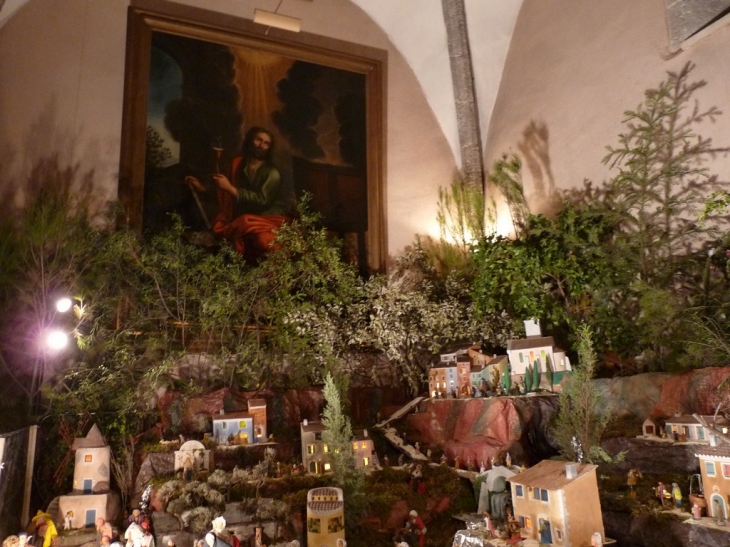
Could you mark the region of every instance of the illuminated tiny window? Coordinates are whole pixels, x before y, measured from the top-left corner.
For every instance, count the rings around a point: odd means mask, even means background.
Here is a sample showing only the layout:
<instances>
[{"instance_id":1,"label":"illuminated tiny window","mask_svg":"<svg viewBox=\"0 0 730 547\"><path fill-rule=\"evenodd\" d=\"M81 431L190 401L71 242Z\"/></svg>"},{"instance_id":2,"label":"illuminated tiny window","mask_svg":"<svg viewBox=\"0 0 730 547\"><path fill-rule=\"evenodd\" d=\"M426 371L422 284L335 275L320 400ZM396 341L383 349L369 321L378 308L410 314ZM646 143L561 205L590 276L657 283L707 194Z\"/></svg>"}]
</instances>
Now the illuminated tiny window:
<instances>
[{"instance_id":1,"label":"illuminated tiny window","mask_svg":"<svg viewBox=\"0 0 730 547\"><path fill-rule=\"evenodd\" d=\"M370 465L370 458L366 457L363 458L363 463L366 467Z\"/></svg>"},{"instance_id":2,"label":"illuminated tiny window","mask_svg":"<svg viewBox=\"0 0 730 547\"><path fill-rule=\"evenodd\" d=\"M341 514L340 516L332 517L328 519L328 534L336 533L344 529L344 518Z\"/></svg>"},{"instance_id":3,"label":"illuminated tiny window","mask_svg":"<svg viewBox=\"0 0 730 547\"><path fill-rule=\"evenodd\" d=\"M364 449L368 448L367 447L367 443L366 442L362 442L361 444L361 448Z\"/></svg>"},{"instance_id":4,"label":"illuminated tiny window","mask_svg":"<svg viewBox=\"0 0 730 547\"><path fill-rule=\"evenodd\" d=\"M353 442L353 449L356 450L358 449L358 445L356 441L354 444Z\"/></svg>"},{"instance_id":5,"label":"illuminated tiny window","mask_svg":"<svg viewBox=\"0 0 730 547\"><path fill-rule=\"evenodd\" d=\"M93 458L94 457L90 454L88 454L84 456L84 462L87 463L91 463Z\"/></svg>"},{"instance_id":6,"label":"illuminated tiny window","mask_svg":"<svg viewBox=\"0 0 730 547\"><path fill-rule=\"evenodd\" d=\"M307 446L307 453L310 454L314 454L316 449L315 445L311 444Z\"/></svg>"},{"instance_id":7,"label":"illuminated tiny window","mask_svg":"<svg viewBox=\"0 0 730 547\"><path fill-rule=\"evenodd\" d=\"M331 468L331 466L329 462L325 463L324 464L324 469L325 471L329 471Z\"/></svg>"},{"instance_id":8,"label":"illuminated tiny window","mask_svg":"<svg viewBox=\"0 0 730 547\"><path fill-rule=\"evenodd\" d=\"M726 463L723 463L722 466L722 470L724 478L730 478L730 464Z\"/></svg>"},{"instance_id":9,"label":"illuminated tiny window","mask_svg":"<svg viewBox=\"0 0 730 547\"><path fill-rule=\"evenodd\" d=\"M319 518L309 518L307 524L308 532L316 534L321 534L321 523Z\"/></svg>"},{"instance_id":10,"label":"illuminated tiny window","mask_svg":"<svg viewBox=\"0 0 730 547\"><path fill-rule=\"evenodd\" d=\"M325 453L329 453L329 448L327 444L324 444L323 447L323 452Z\"/></svg>"}]
</instances>

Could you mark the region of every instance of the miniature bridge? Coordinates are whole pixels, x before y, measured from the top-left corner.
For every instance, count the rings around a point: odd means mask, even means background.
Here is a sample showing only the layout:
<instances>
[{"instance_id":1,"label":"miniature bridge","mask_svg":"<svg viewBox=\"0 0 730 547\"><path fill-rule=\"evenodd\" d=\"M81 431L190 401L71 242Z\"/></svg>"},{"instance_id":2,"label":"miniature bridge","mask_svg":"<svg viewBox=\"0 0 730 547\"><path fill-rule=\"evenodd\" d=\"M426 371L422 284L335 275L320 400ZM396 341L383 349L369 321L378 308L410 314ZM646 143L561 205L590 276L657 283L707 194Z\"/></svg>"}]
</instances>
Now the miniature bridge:
<instances>
[{"instance_id":1,"label":"miniature bridge","mask_svg":"<svg viewBox=\"0 0 730 547\"><path fill-rule=\"evenodd\" d=\"M425 399L425 397L417 397L395 412L390 417L374 426L377 429L382 430L387 441L396 448L413 460L426 461L429 459L414 446L409 444L404 443L403 439L398 435L397 430L393 427L389 427L389 423L406 415L407 413L416 408L419 403Z\"/></svg>"},{"instance_id":2,"label":"miniature bridge","mask_svg":"<svg viewBox=\"0 0 730 547\"><path fill-rule=\"evenodd\" d=\"M425 397L417 397L398 410L385 420L375 425L374 427L384 430L390 422L398 419L402 417L416 407L419 403L425 399Z\"/></svg>"}]
</instances>

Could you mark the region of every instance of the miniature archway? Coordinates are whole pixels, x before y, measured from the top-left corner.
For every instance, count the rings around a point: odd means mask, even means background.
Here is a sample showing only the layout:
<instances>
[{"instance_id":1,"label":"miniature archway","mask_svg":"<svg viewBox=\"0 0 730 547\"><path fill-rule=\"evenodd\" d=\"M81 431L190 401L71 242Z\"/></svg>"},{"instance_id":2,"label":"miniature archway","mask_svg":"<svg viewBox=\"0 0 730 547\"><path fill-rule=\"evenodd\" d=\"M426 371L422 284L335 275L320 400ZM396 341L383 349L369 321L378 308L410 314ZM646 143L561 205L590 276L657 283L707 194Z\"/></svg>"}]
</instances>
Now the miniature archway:
<instances>
[{"instance_id":1,"label":"miniature archway","mask_svg":"<svg viewBox=\"0 0 730 547\"><path fill-rule=\"evenodd\" d=\"M541 544L549 545L552 544L552 529L550 521L547 516L543 515L538 515L538 532L540 543Z\"/></svg>"},{"instance_id":2,"label":"miniature archway","mask_svg":"<svg viewBox=\"0 0 730 547\"><path fill-rule=\"evenodd\" d=\"M720 494L715 493L711 495L710 508L710 514L715 518L720 518L727 519L727 510L726 505L724 499Z\"/></svg>"}]
</instances>

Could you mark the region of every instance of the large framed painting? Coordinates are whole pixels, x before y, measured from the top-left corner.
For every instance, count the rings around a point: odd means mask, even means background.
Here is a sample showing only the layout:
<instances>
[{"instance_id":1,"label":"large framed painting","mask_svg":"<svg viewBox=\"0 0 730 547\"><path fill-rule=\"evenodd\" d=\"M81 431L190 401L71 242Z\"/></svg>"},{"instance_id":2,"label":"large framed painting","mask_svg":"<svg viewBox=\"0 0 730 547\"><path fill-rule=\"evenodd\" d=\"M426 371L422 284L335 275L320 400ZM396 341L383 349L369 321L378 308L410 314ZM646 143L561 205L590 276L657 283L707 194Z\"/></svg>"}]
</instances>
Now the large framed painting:
<instances>
[{"instance_id":1,"label":"large framed painting","mask_svg":"<svg viewBox=\"0 0 730 547\"><path fill-rule=\"evenodd\" d=\"M129 7L128 40L119 196L128 223L150 235L168 228L177 214L196 241L207 242L229 239L245 256L256 258L269 251L277 227L296 216L301 199L309 195L308 209L321 214L323 226L344 242L343 253L363 271L383 270L385 259L385 229L383 163L383 105L385 52L305 34L298 35L261 27L249 21L155 0L137 0Z\"/></svg>"}]
</instances>

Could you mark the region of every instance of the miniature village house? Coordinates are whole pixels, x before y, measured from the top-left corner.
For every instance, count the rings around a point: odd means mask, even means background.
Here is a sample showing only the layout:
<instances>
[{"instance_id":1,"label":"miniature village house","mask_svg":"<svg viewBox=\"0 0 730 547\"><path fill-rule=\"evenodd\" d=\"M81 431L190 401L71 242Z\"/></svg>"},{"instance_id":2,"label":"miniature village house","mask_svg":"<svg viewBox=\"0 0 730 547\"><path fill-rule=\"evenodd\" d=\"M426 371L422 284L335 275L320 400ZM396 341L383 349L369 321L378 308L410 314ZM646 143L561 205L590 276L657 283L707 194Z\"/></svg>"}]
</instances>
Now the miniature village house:
<instances>
[{"instance_id":1,"label":"miniature village house","mask_svg":"<svg viewBox=\"0 0 730 547\"><path fill-rule=\"evenodd\" d=\"M509 340L507 350L512 377L515 381L524 377L528 367L537 365L542 376L541 383L548 381L545 374L548 368L553 372L553 384L559 384L564 374L572 370L570 363L565 351L555 347L553 336L543 336L538 322L534 320L525 320L526 339Z\"/></svg>"},{"instance_id":2,"label":"miniature village house","mask_svg":"<svg viewBox=\"0 0 730 547\"><path fill-rule=\"evenodd\" d=\"M302 462L306 470L310 473L316 474L325 472L331 469L329 449L322 439L322 433L324 428L321 422L310 422L305 419L300 425L301 437Z\"/></svg>"},{"instance_id":3,"label":"miniature village house","mask_svg":"<svg viewBox=\"0 0 730 547\"><path fill-rule=\"evenodd\" d=\"M472 395L471 373L471 359L466 353L457 357L456 365L457 379L457 388L459 397L464 397Z\"/></svg>"},{"instance_id":4,"label":"miniature village house","mask_svg":"<svg viewBox=\"0 0 730 547\"><path fill-rule=\"evenodd\" d=\"M457 374L455 365L445 365L441 364L433 367L429 370L429 393L432 398L444 398L453 393L457 385Z\"/></svg>"},{"instance_id":5,"label":"miniature village house","mask_svg":"<svg viewBox=\"0 0 730 547\"><path fill-rule=\"evenodd\" d=\"M642 425L642 436L647 437L658 436L659 432L657 428L656 422L649 418L646 418Z\"/></svg>"},{"instance_id":6,"label":"miniature village house","mask_svg":"<svg viewBox=\"0 0 730 547\"><path fill-rule=\"evenodd\" d=\"M432 398L444 398L448 396L457 396L471 393L470 370L472 362L468 354L468 350L471 346L461 346L454 347L439 355L439 364L434 365L429 371L429 393Z\"/></svg>"},{"instance_id":7,"label":"miniature village house","mask_svg":"<svg viewBox=\"0 0 730 547\"><path fill-rule=\"evenodd\" d=\"M213 426L213 437L217 445L246 445L266 441L266 423L267 419L266 406L266 401L262 399L253 399L248 402L248 411L227 413L221 410L221 414L212 416Z\"/></svg>"},{"instance_id":8,"label":"miniature village house","mask_svg":"<svg viewBox=\"0 0 730 547\"><path fill-rule=\"evenodd\" d=\"M182 444L179 449L174 454L174 472L183 471L185 472L190 471L194 473L201 471L209 472L213 469L212 462L211 451L207 449L200 441L190 440Z\"/></svg>"},{"instance_id":9,"label":"miniature village house","mask_svg":"<svg viewBox=\"0 0 730 547\"><path fill-rule=\"evenodd\" d=\"M110 448L106 443L98 427L94 424L86 436L74 440L72 448L75 452L74 465L73 490L72 494L61 496L59 500L59 515L63 517L70 516L71 528L94 527L97 518L109 518L107 511L111 500L110 493Z\"/></svg>"},{"instance_id":10,"label":"miniature village house","mask_svg":"<svg viewBox=\"0 0 730 547\"><path fill-rule=\"evenodd\" d=\"M369 436L367 430L362 430L355 433L355 439L353 442L353 446L355 465L357 468L370 469L378 463L373 441Z\"/></svg>"},{"instance_id":11,"label":"miniature village house","mask_svg":"<svg viewBox=\"0 0 730 547\"><path fill-rule=\"evenodd\" d=\"M491 360L492 356L483 352L480 345L471 345L467 350L467 354L471 360L472 366L485 366Z\"/></svg>"},{"instance_id":12,"label":"miniature village house","mask_svg":"<svg viewBox=\"0 0 730 547\"><path fill-rule=\"evenodd\" d=\"M519 521L523 537L536 539L542 544L560 545L565 547L590 545L592 533L599 532L604 537L604 529L598 491L595 465L549 460L544 460L536 465L507 479L511 484L514 515Z\"/></svg>"},{"instance_id":13,"label":"miniature village house","mask_svg":"<svg viewBox=\"0 0 730 547\"><path fill-rule=\"evenodd\" d=\"M692 415L683 415L677 411L674 416L665 420L665 432L670 439L676 435L681 441L700 442L710 442L711 432L696 418ZM724 417L720 416L704 415L702 417L707 424L713 424L717 430L726 432L728 427L729 423Z\"/></svg>"},{"instance_id":14,"label":"miniature village house","mask_svg":"<svg viewBox=\"0 0 730 547\"><path fill-rule=\"evenodd\" d=\"M302 463L307 471L314 474L330 471L331 463L329 448L322 438L324 427L321 422L311 422L304 420L301 424ZM377 464L377 456L375 452L373 440L369 436L367 430L356 431L352 443L356 468L370 469Z\"/></svg>"},{"instance_id":15,"label":"miniature village house","mask_svg":"<svg viewBox=\"0 0 730 547\"><path fill-rule=\"evenodd\" d=\"M336 545L338 539L345 539L344 514L344 504L343 491L339 488L326 487L309 490L307 496L307 546L312 547L327 547Z\"/></svg>"},{"instance_id":16,"label":"miniature village house","mask_svg":"<svg viewBox=\"0 0 730 547\"><path fill-rule=\"evenodd\" d=\"M479 345L470 345L470 346L449 351L440 355L438 364L434 365L429 371L429 393L432 398L444 398L448 396L471 396L474 388L481 389L483 379L492 384L492 373L493 367L489 365L496 358L483 353ZM507 356L500 357L506 362Z\"/></svg>"},{"instance_id":17,"label":"miniature village house","mask_svg":"<svg viewBox=\"0 0 730 547\"><path fill-rule=\"evenodd\" d=\"M695 455L699 460L704 494L707 505L707 513L711 518L727 520L730 516L728 505L730 498L730 445L721 443L716 446L707 445L699 450Z\"/></svg>"},{"instance_id":18,"label":"miniature village house","mask_svg":"<svg viewBox=\"0 0 730 547\"><path fill-rule=\"evenodd\" d=\"M253 420L254 438L257 443L265 442L267 439L267 404L265 399L252 399L248 401L248 413L252 416Z\"/></svg>"},{"instance_id":19,"label":"miniature village house","mask_svg":"<svg viewBox=\"0 0 730 547\"><path fill-rule=\"evenodd\" d=\"M496 388L495 383L499 383L505 370L507 370L509 362L507 355L496 355L487 361L486 367L482 375L487 381L492 389Z\"/></svg>"}]
</instances>

